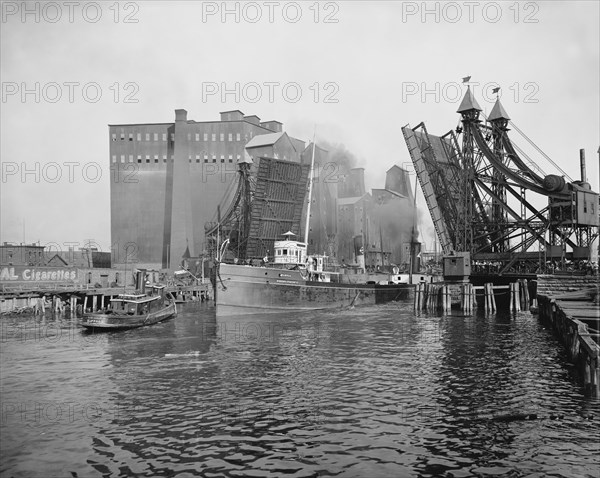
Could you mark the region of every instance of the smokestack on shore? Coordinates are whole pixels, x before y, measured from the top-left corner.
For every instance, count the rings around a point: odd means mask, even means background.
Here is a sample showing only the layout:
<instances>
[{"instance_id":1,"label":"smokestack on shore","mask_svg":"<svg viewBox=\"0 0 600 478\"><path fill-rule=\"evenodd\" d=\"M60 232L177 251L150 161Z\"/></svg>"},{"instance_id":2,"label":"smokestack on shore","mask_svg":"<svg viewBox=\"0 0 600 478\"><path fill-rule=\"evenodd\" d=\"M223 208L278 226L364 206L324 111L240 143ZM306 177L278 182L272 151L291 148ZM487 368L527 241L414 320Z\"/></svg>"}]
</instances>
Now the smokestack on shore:
<instances>
[{"instance_id":1,"label":"smokestack on shore","mask_svg":"<svg viewBox=\"0 0 600 478\"><path fill-rule=\"evenodd\" d=\"M581 148L583 149L580 149L580 162L581 180L583 183L587 182L586 175L585 153L585 149Z\"/></svg>"}]
</instances>

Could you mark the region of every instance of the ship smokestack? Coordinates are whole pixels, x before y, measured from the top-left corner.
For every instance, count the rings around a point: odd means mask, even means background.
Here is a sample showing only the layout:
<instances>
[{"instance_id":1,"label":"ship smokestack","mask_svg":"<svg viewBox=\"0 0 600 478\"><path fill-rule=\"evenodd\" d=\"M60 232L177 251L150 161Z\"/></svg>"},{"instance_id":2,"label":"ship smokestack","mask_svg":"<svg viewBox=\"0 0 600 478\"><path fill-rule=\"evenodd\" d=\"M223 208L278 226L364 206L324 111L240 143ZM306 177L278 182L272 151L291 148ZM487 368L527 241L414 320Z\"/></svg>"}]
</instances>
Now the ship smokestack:
<instances>
[{"instance_id":1,"label":"ship smokestack","mask_svg":"<svg viewBox=\"0 0 600 478\"><path fill-rule=\"evenodd\" d=\"M580 149L580 162L581 180L583 183L587 182L586 175L585 153L585 149L581 148L583 149Z\"/></svg>"},{"instance_id":2,"label":"ship smokestack","mask_svg":"<svg viewBox=\"0 0 600 478\"><path fill-rule=\"evenodd\" d=\"M136 280L136 290L137 290L142 294L146 293L145 292L145 277L146 273L145 269L141 270L137 270L135 278Z\"/></svg>"}]
</instances>

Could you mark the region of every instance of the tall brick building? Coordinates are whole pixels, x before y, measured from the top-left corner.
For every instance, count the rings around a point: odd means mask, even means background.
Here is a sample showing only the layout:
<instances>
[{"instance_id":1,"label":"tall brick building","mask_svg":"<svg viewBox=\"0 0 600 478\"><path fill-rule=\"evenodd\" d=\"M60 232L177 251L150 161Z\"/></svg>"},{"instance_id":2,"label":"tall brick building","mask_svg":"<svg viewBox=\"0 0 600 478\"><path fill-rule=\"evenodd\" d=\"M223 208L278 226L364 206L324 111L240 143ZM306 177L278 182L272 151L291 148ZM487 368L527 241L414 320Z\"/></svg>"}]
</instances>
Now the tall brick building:
<instances>
[{"instance_id":1,"label":"tall brick building","mask_svg":"<svg viewBox=\"0 0 600 478\"><path fill-rule=\"evenodd\" d=\"M246 116L239 110L221 112L219 121L199 122L187 119L187 110L175 110L175 123L109 125L111 180L111 239L115 264L131 261L153 268L177 268L185 255L196 256L202 253L204 248L204 225L215 219L217 207L236 178L238 162L247 155L246 148L254 148L260 154L262 146L271 148L281 159L298 160L305 147L304 142L290 137L282 131L282 124L276 120L263 122L255 115Z\"/></svg>"}]
</instances>

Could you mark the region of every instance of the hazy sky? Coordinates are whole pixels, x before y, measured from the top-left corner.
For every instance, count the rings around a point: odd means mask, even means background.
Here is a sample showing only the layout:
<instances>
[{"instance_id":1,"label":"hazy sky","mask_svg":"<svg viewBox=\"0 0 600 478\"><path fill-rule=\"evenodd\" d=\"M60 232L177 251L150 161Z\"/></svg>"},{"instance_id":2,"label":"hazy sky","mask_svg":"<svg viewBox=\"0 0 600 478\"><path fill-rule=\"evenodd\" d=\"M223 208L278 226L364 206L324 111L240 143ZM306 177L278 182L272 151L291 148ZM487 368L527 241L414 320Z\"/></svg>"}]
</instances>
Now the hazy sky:
<instances>
[{"instance_id":1,"label":"hazy sky","mask_svg":"<svg viewBox=\"0 0 600 478\"><path fill-rule=\"evenodd\" d=\"M315 125L318 137L344 145L360 158L366 170L367 188L382 187L385 171L394 164L411 164L400 127L425 121L430 133L443 134L457 125L456 111L464 90L461 77L470 76L478 103L489 113L493 103L492 87L501 85L502 103L515 124L573 179L579 179L579 148L586 149L588 181L598 190L598 157L600 122L599 2L485 2L218 2L26 2L2 2L1 37L1 241L64 244L92 239L108 250L110 243L110 173L108 124L173 122L175 108L188 109L188 119L202 121L218 119L220 111L237 109L265 120L278 119L290 135L309 141ZM531 156L546 173L556 172L540 155ZM524 139L513 134L513 141L525 147Z\"/></svg>"}]
</instances>

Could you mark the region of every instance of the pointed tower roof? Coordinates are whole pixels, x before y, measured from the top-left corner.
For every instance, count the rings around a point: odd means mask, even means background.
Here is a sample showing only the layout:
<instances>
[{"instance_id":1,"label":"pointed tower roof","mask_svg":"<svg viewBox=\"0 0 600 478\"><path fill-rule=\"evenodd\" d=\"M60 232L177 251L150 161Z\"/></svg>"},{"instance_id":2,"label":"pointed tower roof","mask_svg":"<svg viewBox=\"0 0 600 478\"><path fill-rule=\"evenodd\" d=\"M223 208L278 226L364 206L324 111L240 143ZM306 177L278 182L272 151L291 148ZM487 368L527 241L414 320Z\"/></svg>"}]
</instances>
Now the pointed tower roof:
<instances>
[{"instance_id":1,"label":"pointed tower roof","mask_svg":"<svg viewBox=\"0 0 600 478\"><path fill-rule=\"evenodd\" d=\"M501 103L499 98L497 98L497 99L488 118L488 121L492 121L500 119L510 120L504 108Z\"/></svg>"},{"instance_id":2,"label":"pointed tower roof","mask_svg":"<svg viewBox=\"0 0 600 478\"><path fill-rule=\"evenodd\" d=\"M253 161L251 157L247 152L245 149L243 155L237 162L237 164L247 163L249 164L253 164L254 161Z\"/></svg>"},{"instance_id":3,"label":"pointed tower roof","mask_svg":"<svg viewBox=\"0 0 600 478\"><path fill-rule=\"evenodd\" d=\"M457 111L458 113L462 113L473 109L478 111L482 111L473 94L470 89L470 86L468 86L467 91Z\"/></svg>"}]
</instances>

